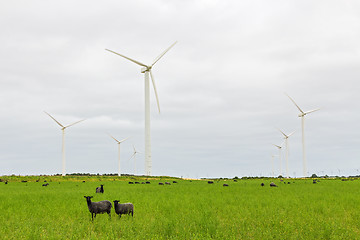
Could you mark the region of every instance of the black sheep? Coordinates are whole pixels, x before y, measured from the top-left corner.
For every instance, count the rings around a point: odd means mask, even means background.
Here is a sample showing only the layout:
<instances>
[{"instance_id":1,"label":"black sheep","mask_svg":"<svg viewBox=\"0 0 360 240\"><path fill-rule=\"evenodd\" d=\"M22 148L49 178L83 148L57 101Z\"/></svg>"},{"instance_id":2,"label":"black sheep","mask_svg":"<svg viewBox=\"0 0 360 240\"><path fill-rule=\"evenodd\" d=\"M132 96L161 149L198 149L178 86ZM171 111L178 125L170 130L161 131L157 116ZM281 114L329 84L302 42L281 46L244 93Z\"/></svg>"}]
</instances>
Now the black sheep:
<instances>
[{"instance_id":1,"label":"black sheep","mask_svg":"<svg viewBox=\"0 0 360 240\"><path fill-rule=\"evenodd\" d=\"M277 187L277 185L273 182L271 182L270 185L270 187Z\"/></svg>"},{"instance_id":2,"label":"black sheep","mask_svg":"<svg viewBox=\"0 0 360 240\"><path fill-rule=\"evenodd\" d=\"M89 210L92 216L92 221L96 215L97 214L108 213L109 217L110 219L111 217L111 210L112 206L111 202L106 200L97 202L92 202L91 200L92 196L84 196L86 199L88 207Z\"/></svg>"},{"instance_id":3,"label":"black sheep","mask_svg":"<svg viewBox=\"0 0 360 240\"><path fill-rule=\"evenodd\" d=\"M99 185L101 186L96 188L96 193L104 193L104 190L103 185Z\"/></svg>"},{"instance_id":4,"label":"black sheep","mask_svg":"<svg viewBox=\"0 0 360 240\"><path fill-rule=\"evenodd\" d=\"M132 203L126 203L120 204L118 200L114 200L114 207L116 214L118 214L121 219L121 217L122 214L131 214L133 217L134 211L134 207Z\"/></svg>"}]
</instances>

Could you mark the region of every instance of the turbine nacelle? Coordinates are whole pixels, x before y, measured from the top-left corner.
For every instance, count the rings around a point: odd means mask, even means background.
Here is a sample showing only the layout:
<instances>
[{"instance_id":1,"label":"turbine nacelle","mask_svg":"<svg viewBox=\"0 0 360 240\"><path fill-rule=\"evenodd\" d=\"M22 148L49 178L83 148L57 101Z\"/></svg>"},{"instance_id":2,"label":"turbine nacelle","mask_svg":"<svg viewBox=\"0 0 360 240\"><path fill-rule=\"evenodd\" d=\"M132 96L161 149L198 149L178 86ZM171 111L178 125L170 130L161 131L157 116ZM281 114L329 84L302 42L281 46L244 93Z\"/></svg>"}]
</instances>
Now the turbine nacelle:
<instances>
[{"instance_id":1,"label":"turbine nacelle","mask_svg":"<svg viewBox=\"0 0 360 240\"><path fill-rule=\"evenodd\" d=\"M141 68L141 73L149 72L150 71L152 67L150 65L149 67L145 67Z\"/></svg>"}]
</instances>

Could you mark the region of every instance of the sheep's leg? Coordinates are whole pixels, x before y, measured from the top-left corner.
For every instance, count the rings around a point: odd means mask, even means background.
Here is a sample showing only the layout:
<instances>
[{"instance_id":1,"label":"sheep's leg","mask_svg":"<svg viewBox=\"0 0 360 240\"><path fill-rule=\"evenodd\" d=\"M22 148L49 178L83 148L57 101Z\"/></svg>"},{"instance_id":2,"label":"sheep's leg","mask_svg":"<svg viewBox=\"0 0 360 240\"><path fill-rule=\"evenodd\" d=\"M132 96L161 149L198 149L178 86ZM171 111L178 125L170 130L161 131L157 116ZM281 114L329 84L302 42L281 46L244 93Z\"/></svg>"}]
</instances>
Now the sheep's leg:
<instances>
[{"instance_id":1,"label":"sheep's leg","mask_svg":"<svg viewBox=\"0 0 360 240\"><path fill-rule=\"evenodd\" d=\"M94 217L92 212L91 214L92 218L92 222L93 221Z\"/></svg>"}]
</instances>

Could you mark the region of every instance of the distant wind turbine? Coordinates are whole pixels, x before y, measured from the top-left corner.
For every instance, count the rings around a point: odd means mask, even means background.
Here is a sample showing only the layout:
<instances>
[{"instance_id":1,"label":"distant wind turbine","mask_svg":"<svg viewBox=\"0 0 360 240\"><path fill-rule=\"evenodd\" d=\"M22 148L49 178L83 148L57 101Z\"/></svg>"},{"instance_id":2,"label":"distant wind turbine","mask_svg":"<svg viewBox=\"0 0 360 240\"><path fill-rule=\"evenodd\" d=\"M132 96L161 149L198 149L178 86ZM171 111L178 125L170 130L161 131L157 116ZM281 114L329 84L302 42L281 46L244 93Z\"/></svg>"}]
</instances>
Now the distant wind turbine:
<instances>
[{"instance_id":1,"label":"distant wind turbine","mask_svg":"<svg viewBox=\"0 0 360 240\"><path fill-rule=\"evenodd\" d=\"M280 175L282 175L282 161L281 156L282 144L280 145L273 144L274 146L278 148L279 152L279 156L280 168Z\"/></svg>"},{"instance_id":2,"label":"distant wind turbine","mask_svg":"<svg viewBox=\"0 0 360 240\"><path fill-rule=\"evenodd\" d=\"M118 144L118 176L121 176L120 161L120 144L129 138L130 137L120 140L120 141L115 138L109 134L109 136L115 140Z\"/></svg>"},{"instance_id":3,"label":"distant wind turbine","mask_svg":"<svg viewBox=\"0 0 360 240\"><path fill-rule=\"evenodd\" d=\"M285 93L292 102L293 102L300 112L301 113L297 116L300 117L301 117L302 131L302 139L303 157L303 174L305 178L307 175L307 164L306 160L305 145L305 137L304 133L305 121L305 115L306 115L313 112L320 110L319 108L310 111L304 112L296 103L289 95Z\"/></svg>"},{"instance_id":4,"label":"distant wind turbine","mask_svg":"<svg viewBox=\"0 0 360 240\"><path fill-rule=\"evenodd\" d=\"M104 49L122 57L140 66L142 66L141 73L144 73L145 77L145 174L149 176L151 175L152 166L151 149L151 144L150 121L150 104L149 75L150 75L154 89L155 94L157 102L158 109L160 114L160 108L158 96L154 79L152 72L152 67L177 43L175 42L155 59L151 65L147 65L118 53L108 49Z\"/></svg>"},{"instance_id":5,"label":"distant wind turbine","mask_svg":"<svg viewBox=\"0 0 360 240\"><path fill-rule=\"evenodd\" d=\"M133 148L134 152L130 159L129 159L130 161L133 157L134 159L134 175L136 175L136 154L140 153L142 152L138 152L133 144Z\"/></svg>"},{"instance_id":6,"label":"distant wind turbine","mask_svg":"<svg viewBox=\"0 0 360 240\"><path fill-rule=\"evenodd\" d=\"M278 129L283 135L285 140L286 154L285 159L286 157L286 174L287 178L289 178L288 163L289 148L288 143L288 138L295 133L295 131L291 133L288 135L287 135L282 131L279 129Z\"/></svg>"},{"instance_id":7,"label":"distant wind turbine","mask_svg":"<svg viewBox=\"0 0 360 240\"><path fill-rule=\"evenodd\" d=\"M62 176L65 176L66 174L66 170L65 153L65 129L69 127L85 120L85 119L75 122L66 126L64 126L59 122L52 116L48 113L44 111L47 115L51 118L61 127L62 133Z\"/></svg>"}]
</instances>

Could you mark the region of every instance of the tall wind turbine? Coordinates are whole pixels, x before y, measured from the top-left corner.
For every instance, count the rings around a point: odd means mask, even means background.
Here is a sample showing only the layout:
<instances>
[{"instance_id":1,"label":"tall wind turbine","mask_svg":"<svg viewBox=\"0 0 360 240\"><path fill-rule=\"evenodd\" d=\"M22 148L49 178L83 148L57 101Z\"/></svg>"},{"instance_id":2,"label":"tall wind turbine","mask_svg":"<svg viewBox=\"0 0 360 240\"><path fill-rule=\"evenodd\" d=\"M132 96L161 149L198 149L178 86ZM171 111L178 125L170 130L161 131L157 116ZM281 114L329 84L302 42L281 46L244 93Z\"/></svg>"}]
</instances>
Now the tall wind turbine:
<instances>
[{"instance_id":1,"label":"tall wind turbine","mask_svg":"<svg viewBox=\"0 0 360 240\"><path fill-rule=\"evenodd\" d=\"M177 43L175 42L155 59L151 65L147 65L118 53L108 49L104 49L122 57L142 67L141 69L141 73L144 73L145 81L145 174L149 176L151 175L152 166L151 149L151 145L150 122L150 91L149 75L150 75L154 89L155 94L157 102L158 109L160 114L160 108L158 96L154 79L152 72L152 68L165 54L167 52Z\"/></svg>"},{"instance_id":2,"label":"tall wind turbine","mask_svg":"<svg viewBox=\"0 0 360 240\"><path fill-rule=\"evenodd\" d=\"M291 133L288 135L287 135L282 131L279 129L278 129L283 135L285 140L286 154L286 172L287 178L289 178L288 163L288 157L289 153L288 140L289 137L294 134L295 131Z\"/></svg>"},{"instance_id":3,"label":"tall wind turbine","mask_svg":"<svg viewBox=\"0 0 360 240\"><path fill-rule=\"evenodd\" d=\"M120 140L120 141L115 138L109 134L109 136L115 140L118 144L118 176L121 176L120 161L120 144L126 140L129 138L127 138Z\"/></svg>"},{"instance_id":4,"label":"tall wind turbine","mask_svg":"<svg viewBox=\"0 0 360 240\"><path fill-rule=\"evenodd\" d=\"M279 145L273 144L274 146L278 148L279 152L279 156L280 168L280 175L282 175L282 163L281 160L282 162L281 158L281 154L282 146L281 145L283 144Z\"/></svg>"},{"instance_id":5,"label":"tall wind turbine","mask_svg":"<svg viewBox=\"0 0 360 240\"><path fill-rule=\"evenodd\" d=\"M305 145L305 137L304 133L305 121L305 115L306 115L313 112L320 110L321 109L315 109L310 111L304 112L296 103L290 96L285 93L289 98L295 105L298 109L300 112L301 113L297 116L301 118L302 132L302 139L303 157L303 174L305 178L307 175L307 164L306 160Z\"/></svg>"},{"instance_id":6,"label":"tall wind turbine","mask_svg":"<svg viewBox=\"0 0 360 240\"><path fill-rule=\"evenodd\" d=\"M138 152L135 147L133 144L133 146L134 152L130 159L129 159L130 161L133 157L134 159L134 175L136 175L136 154L140 153L142 152Z\"/></svg>"},{"instance_id":7,"label":"tall wind turbine","mask_svg":"<svg viewBox=\"0 0 360 240\"><path fill-rule=\"evenodd\" d=\"M85 120L85 119L75 122L66 126L64 126L59 122L52 116L49 113L45 112L48 116L52 118L61 128L62 132L62 176L65 176L66 174L66 170L65 153L65 129L69 127Z\"/></svg>"}]
</instances>

